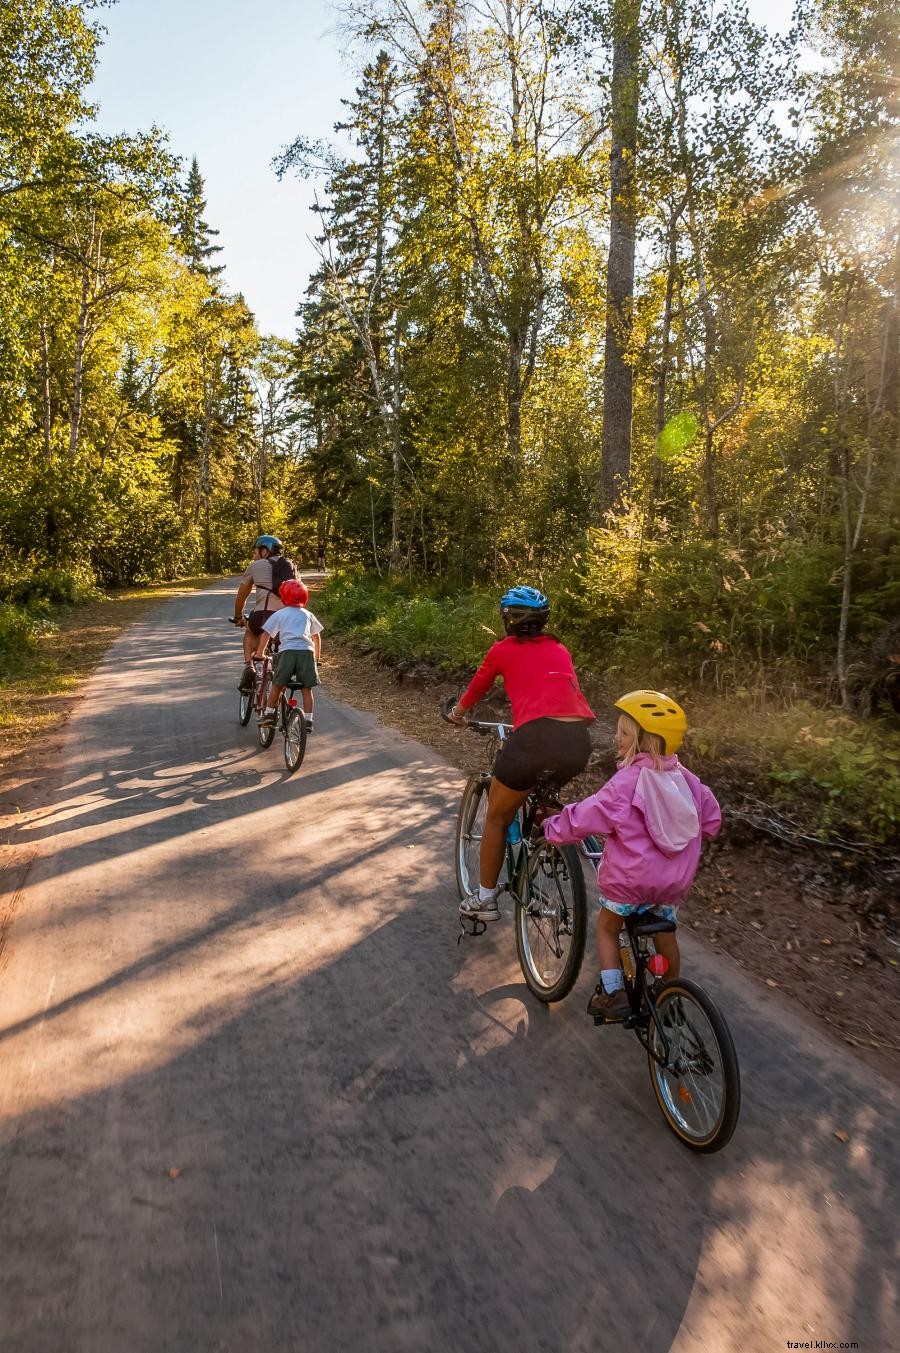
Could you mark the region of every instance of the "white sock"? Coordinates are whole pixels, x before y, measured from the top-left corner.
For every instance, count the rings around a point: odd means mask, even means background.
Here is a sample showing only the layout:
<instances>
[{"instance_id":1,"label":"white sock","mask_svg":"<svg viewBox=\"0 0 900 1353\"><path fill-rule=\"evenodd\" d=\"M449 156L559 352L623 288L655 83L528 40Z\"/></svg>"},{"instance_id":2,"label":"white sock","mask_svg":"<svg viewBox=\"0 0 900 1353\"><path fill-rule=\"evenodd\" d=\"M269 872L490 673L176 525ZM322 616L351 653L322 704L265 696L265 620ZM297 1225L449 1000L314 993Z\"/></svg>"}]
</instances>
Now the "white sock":
<instances>
[{"instance_id":1,"label":"white sock","mask_svg":"<svg viewBox=\"0 0 900 1353\"><path fill-rule=\"evenodd\" d=\"M497 899L498 892L498 887L488 888L480 886L478 892L480 903L488 903Z\"/></svg>"},{"instance_id":2,"label":"white sock","mask_svg":"<svg viewBox=\"0 0 900 1353\"><path fill-rule=\"evenodd\" d=\"M275 707L266 707L265 714L267 715L275 713Z\"/></svg>"},{"instance_id":3,"label":"white sock","mask_svg":"<svg viewBox=\"0 0 900 1353\"><path fill-rule=\"evenodd\" d=\"M603 988L606 993L612 994L618 990L623 989L623 976L620 968L616 968L611 970L601 970L600 975Z\"/></svg>"},{"instance_id":4,"label":"white sock","mask_svg":"<svg viewBox=\"0 0 900 1353\"><path fill-rule=\"evenodd\" d=\"M314 718L313 712L304 712L306 722L311 723L313 722L313 716Z\"/></svg>"}]
</instances>

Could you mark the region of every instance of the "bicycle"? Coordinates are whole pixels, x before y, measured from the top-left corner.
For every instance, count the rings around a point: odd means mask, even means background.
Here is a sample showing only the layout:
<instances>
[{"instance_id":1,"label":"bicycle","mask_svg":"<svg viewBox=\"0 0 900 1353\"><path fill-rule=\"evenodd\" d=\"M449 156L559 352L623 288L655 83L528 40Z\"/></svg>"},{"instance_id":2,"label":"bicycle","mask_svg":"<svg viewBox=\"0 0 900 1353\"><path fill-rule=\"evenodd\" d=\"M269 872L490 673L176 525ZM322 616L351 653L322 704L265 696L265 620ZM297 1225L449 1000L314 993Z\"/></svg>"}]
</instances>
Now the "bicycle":
<instances>
[{"instance_id":1,"label":"bicycle","mask_svg":"<svg viewBox=\"0 0 900 1353\"><path fill-rule=\"evenodd\" d=\"M538 821L562 807L553 781L539 779L508 830L501 888L512 896L515 906L515 936L518 959L528 988L542 1003L555 1003L569 994L579 974L585 951L587 919L586 887L578 850L575 846L558 847L532 834ZM461 899L478 888L480 844L492 773L489 769L470 775L462 795L456 828L456 878ZM512 730L509 724L469 719L465 726L489 740L489 766ZM461 933L477 936L485 932L485 923L477 918L460 919ZM441 713L448 722L453 700L445 700Z\"/></svg>"},{"instance_id":2,"label":"bicycle","mask_svg":"<svg viewBox=\"0 0 900 1353\"><path fill-rule=\"evenodd\" d=\"M683 1143L696 1152L713 1153L723 1148L733 1135L740 1112L741 1089L739 1067L733 1041L725 1019L706 990L692 980L679 977L662 981L668 962L649 947L654 935L675 932L677 924L650 910L626 916L619 940L624 985L632 1011L623 1021L625 1029L632 1029L647 1053L649 1073L656 1098L667 1125ZM595 1025L604 1023L603 1017L594 1017Z\"/></svg>"},{"instance_id":3,"label":"bicycle","mask_svg":"<svg viewBox=\"0 0 900 1353\"><path fill-rule=\"evenodd\" d=\"M308 738L308 730L304 710L298 705L297 692L305 688L303 683L292 680L283 689L275 714L275 719L270 723L257 723L258 741L263 748L268 748L274 739L276 731L280 729L283 735L283 755L286 768L291 775L298 769L304 759ZM260 660L261 668L256 684L258 713L262 715L267 705L268 692L272 681L272 666L268 653Z\"/></svg>"},{"instance_id":4,"label":"bicycle","mask_svg":"<svg viewBox=\"0 0 900 1353\"><path fill-rule=\"evenodd\" d=\"M241 726L246 726L255 710L257 717L257 734L259 745L266 749L271 746L278 728L282 730L284 741L283 750L285 765L289 773L295 773L305 756L308 733L304 711L298 707L296 693L303 688L303 684L291 681L282 692L274 723L258 722L266 708L273 672L273 659L278 650L277 639L273 639L263 658L252 658L254 681L251 689L239 692L239 719Z\"/></svg>"}]
</instances>

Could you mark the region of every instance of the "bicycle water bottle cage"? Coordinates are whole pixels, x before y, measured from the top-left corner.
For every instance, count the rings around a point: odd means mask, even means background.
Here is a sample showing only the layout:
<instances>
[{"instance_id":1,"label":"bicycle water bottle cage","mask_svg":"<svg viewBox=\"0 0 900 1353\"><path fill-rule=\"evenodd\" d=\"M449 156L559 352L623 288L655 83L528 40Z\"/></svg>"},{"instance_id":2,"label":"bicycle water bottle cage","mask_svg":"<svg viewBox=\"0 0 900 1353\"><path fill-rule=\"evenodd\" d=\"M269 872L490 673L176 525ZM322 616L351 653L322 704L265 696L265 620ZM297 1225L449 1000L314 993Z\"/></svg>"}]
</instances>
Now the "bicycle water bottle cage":
<instances>
[{"instance_id":1,"label":"bicycle water bottle cage","mask_svg":"<svg viewBox=\"0 0 900 1353\"><path fill-rule=\"evenodd\" d=\"M485 933L487 925L483 920L477 917L463 917L461 914L459 918L460 924L460 933L457 940L458 945L461 942L464 936L477 937Z\"/></svg>"}]
</instances>

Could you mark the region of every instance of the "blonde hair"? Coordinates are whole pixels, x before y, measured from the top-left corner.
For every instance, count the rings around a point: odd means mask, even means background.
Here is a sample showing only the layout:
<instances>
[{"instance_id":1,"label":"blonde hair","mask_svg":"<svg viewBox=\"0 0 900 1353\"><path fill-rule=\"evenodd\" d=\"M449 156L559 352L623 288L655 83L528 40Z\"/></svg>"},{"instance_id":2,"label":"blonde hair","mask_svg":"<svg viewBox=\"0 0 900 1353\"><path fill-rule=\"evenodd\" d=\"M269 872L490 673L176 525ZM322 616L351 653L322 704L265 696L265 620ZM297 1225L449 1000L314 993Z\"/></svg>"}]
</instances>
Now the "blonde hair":
<instances>
[{"instance_id":1,"label":"blonde hair","mask_svg":"<svg viewBox=\"0 0 900 1353\"><path fill-rule=\"evenodd\" d=\"M630 734L631 742L622 756L621 763L623 768L630 766L639 753L643 752L652 756L655 770L663 770L663 758L665 754L665 740L661 735L649 732L643 729L631 715L620 713L618 728Z\"/></svg>"}]
</instances>

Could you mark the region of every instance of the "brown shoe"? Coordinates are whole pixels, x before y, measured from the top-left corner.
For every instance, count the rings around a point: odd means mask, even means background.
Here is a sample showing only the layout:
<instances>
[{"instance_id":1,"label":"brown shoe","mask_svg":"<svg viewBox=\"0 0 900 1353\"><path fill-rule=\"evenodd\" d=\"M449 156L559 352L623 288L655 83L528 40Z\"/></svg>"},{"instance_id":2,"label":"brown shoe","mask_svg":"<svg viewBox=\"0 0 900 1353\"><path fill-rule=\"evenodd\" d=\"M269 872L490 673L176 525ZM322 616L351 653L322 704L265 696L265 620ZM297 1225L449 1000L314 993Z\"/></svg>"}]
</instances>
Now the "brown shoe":
<instances>
[{"instance_id":1,"label":"brown shoe","mask_svg":"<svg viewBox=\"0 0 900 1353\"><path fill-rule=\"evenodd\" d=\"M600 1019L606 1022L622 1022L631 1012L631 1007L629 999L625 990L621 988L611 994L605 992L602 986L598 984L587 1006L587 1012L596 1019Z\"/></svg>"}]
</instances>

